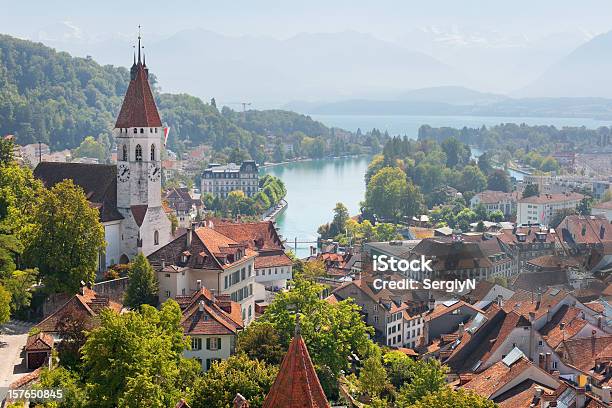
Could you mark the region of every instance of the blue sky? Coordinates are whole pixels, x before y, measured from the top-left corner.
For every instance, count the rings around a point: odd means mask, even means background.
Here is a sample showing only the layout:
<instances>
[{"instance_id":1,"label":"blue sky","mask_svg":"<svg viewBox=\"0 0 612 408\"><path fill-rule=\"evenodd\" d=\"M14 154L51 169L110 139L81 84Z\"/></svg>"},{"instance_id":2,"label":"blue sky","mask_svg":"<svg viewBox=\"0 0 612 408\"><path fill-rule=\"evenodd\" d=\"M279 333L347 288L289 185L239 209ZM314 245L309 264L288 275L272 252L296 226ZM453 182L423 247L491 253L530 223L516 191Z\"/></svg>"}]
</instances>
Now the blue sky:
<instances>
[{"instance_id":1,"label":"blue sky","mask_svg":"<svg viewBox=\"0 0 612 408\"><path fill-rule=\"evenodd\" d=\"M145 27L145 32L150 31L154 22L157 33L167 35L186 28L200 27L231 35L261 35L284 38L300 32L329 32L352 30L370 33L382 38L392 39L424 26L458 27L514 34L536 35L578 29L597 34L612 29L608 16L612 15L612 2L604 0L573 1L569 0L514 0L510 1L476 0L403 1L395 0L334 0L285 1L267 0L200 1L192 0L160 1L90 1L82 0L48 1L28 1L0 0L2 12L2 32L30 38L49 25L68 21L90 36L107 35L111 33L127 34L139 23Z\"/></svg>"}]
</instances>

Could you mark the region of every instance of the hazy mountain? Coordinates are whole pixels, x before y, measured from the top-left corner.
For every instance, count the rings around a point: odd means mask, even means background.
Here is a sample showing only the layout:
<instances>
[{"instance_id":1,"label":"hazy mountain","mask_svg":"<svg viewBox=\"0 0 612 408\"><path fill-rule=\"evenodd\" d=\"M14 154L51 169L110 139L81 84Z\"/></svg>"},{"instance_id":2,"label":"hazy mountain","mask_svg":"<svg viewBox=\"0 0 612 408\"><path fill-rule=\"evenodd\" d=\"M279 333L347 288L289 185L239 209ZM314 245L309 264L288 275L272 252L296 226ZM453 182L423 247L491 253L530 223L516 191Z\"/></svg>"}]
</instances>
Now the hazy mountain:
<instances>
[{"instance_id":1,"label":"hazy mountain","mask_svg":"<svg viewBox=\"0 0 612 408\"><path fill-rule=\"evenodd\" d=\"M536 80L516 93L526 96L571 96L612 97L612 32L599 35L580 46L553 65Z\"/></svg>"},{"instance_id":2,"label":"hazy mountain","mask_svg":"<svg viewBox=\"0 0 612 408\"><path fill-rule=\"evenodd\" d=\"M346 97L367 97L427 86L454 85L464 82L465 78L454 69L423 53L409 50L398 44L381 40L370 35L352 31L324 34L300 34L284 40L252 36L232 37L201 29L181 31L166 39L144 39L147 62L167 92L188 92L206 99L214 96L221 103L236 103L250 100L258 104L279 104L296 99L334 99ZM73 31L67 26L68 35L53 35L53 46L82 56L89 55L102 62L130 66L132 46L126 39L113 37L98 41L75 41Z\"/></svg>"}]
</instances>

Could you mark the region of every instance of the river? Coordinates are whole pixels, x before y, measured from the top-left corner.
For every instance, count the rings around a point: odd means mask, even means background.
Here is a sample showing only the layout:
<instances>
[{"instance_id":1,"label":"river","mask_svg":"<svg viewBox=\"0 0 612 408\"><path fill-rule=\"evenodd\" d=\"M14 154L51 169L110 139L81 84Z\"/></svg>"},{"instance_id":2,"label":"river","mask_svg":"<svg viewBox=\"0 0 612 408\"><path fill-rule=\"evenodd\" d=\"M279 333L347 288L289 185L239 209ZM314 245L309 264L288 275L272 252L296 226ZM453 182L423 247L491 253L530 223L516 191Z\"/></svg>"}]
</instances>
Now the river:
<instances>
[{"instance_id":1,"label":"river","mask_svg":"<svg viewBox=\"0 0 612 408\"><path fill-rule=\"evenodd\" d=\"M277 219L277 224L289 247L293 248L295 237L300 241L316 241L318 225L331 221L333 215L332 211L337 202L343 202L352 216L359 212L359 203L364 199L365 189L364 176L371 157L355 157L350 158L327 159L289 163L266 168L261 172L279 177L286 185L288 207ZM407 135L415 139L422 124L434 126L471 127L490 126L501 123L520 123L562 126L585 126L589 128L610 125L610 121L574 118L537 118L434 116L388 116L312 115L313 119L319 120L328 126L334 126L354 131L360 128L364 132L375 127L392 135ZM308 255L309 246L314 243L303 242L298 244L297 255L302 258ZM510 171L518 179L522 179L522 174ZM473 154L479 155L478 149L474 149Z\"/></svg>"},{"instance_id":2,"label":"river","mask_svg":"<svg viewBox=\"0 0 612 408\"><path fill-rule=\"evenodd\" d=\"M365 189L364 176L371 157L367 156L317 160L289 163L263 168L263 174L270 174L280 178L284 183L287 189L287 198L288 206L284 212L277 217L277 224L283 237L287 241L287 245L293 249L295 238L299 241L297 249L297 256L302 257L308 256L309 246L314 244L306 241L316 241L318 226L332 220L333 216L333 210L337 202L341 202L346 205L351 215L359 213L359 202L364 199Z\"/></svg>"}]
</instances>

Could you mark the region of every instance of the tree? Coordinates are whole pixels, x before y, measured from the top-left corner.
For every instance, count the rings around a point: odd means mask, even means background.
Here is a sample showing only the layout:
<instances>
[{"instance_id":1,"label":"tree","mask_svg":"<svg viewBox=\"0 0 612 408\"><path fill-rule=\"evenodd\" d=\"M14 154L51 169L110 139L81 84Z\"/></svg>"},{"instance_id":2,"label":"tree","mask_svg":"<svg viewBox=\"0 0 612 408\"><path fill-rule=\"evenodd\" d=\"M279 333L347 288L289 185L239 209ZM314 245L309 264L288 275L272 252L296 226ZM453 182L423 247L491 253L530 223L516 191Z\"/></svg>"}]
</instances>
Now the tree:
<instances>
[{"instance_id":1,"label":"tree","mask_svg":"<svg viewBox=\"0 0 612 408\"><path fill-rule=\"evenodd\" d=\"M478 166L482 173L488 176L488 175L492 173L494 169L492 165L491 166L490 158L488 153L484 152L478 158Z\"/></svg>"},{"instance_id":2,"label":"tree","mask_svg":"<svg viewBox=\"0 0 612 408\"><path fill-rule=\"evenodd\" d=\"M369 212L377 215L379 219L386 220L398 220L402 212L402 198L405 196L407 187L406 175L400 168L384 167L372 177L367 186L365 205Z\"/></svg>"},{"instance_id":3,"label":"tree","mask_svg":"<svg viewBox=\"0 0 612 408\"><path fill-rule=\"evenodd\" d=\"M463 144L453 137L451 137L444 140L441 145L442 148L446 154L447 159L446 163L447 167L453 168L458 165L467 163L469 159L470 155L470 151L468 147Z\"/></svg>"},{"instance_id":4,"label":"tree","mask_svg":"<svg viewBox=\"0 0 612 408\"><path fill-rule=\"evenodd\" d=\"M526 185L522 195L523 198L526 198L534 196L539 195L539 188L537 184L534 184L530 183Z\"/></svg>"},{"instance_id":5,"label":"tree","mask_svg":"<svg viewBox=\"0 0 612 408\"><path fill-rule=\"evenodd\" d=\"M249 358L259 360L275 366L280 364L284 356L285 352L281 344L279 335L272 323L255 321L239 334L236 346L236 351L245 353Z\"/></svg>"},{"instance_id":6,"label":"tree","mask_svg":"<svg viewBox=\"0 0 612 408\"><path fill-rule=\"evenodd\" d=\"M91 136L87 136L81 143L77 149L75 149L74 154L75 157L82 157L93 158L97 159L101 162L106 161L106 149L104 145L95 139Z\"/></svg>"},{"instance_id":7,"label":"tree","mask_svg":"<svg viewBox=\"0 0 612 408\"><path fill-rule=\"evenodd\" d=\"M4 284L11 294L12 295L11 308L13 312L19 312L25 310L30 306L32 295L32 288L37 282L38 271L35 269L27 269L25 270L15 270L10 277L4 280Z\"/></svg>"},{"instance_id":8,"label":"tree","mask_svg":"<svg viewBox=\"0 0 612 408\"><path fill-rule=\"evenodd\" d=\"M158 283L153 269L146 258L143 254L138 254L132 262L128 273L129 281L125 296L124 302L125 306L135 309L139 308L141 305L146 304L153 306L157 305Z\"/></svg>"},{"instance_id":9,"label":"tree","mask_svg":"<svg viewBox=\"0 0 612 408\"><path fill-rule=\"evenodd\" d=\"M504 214L503 213L501 210L495 210L489 214L489 220L493 222L502 222L504 218Z\"/></svg>"},{"instance_id":10,"label":"tree","mask_svg":"<svg viewBox=\"0 0 612 408\"><path fill-rule=\"evenodd\" d=\"M487 189L495 191L509 192L511 188L510 181L505 171L498 169L491 173L488 177L487 182Z\"/></svg>"},{"instance_id":11,"label":"tree","mask_svg":"<svg viewBox=\"0 0 612 408\"><path fill-rule=\"evenodd\" d=\"M407 181L406 185L406 189L402 198L402 212L405 217L410 218L414 216L421 214L421 210L423 206L423 197L418 187L414 185L411 181Z\"/></svg>"},{"instance_id":12,"label":"tree","mask_svg":"<svg viewBox=\"0 0 612 408\"><path fill-rule=\"evenodd\" d=\"M446 386L437 391L425 395L419 400L414 402L409 408L427 408L431 407L442 408L494 408L497 406L494 402L472 392L461 389L453 391L450 387Z\"/></svg>"},{"instance_id":13,"label":"tree","mask_svg":"<svg viewBox=\"0 0 612 408\"><path fill-rule=\"evenodd\" d=\"M43 190L41 201L35 211L34 218L36 226L26 247L25 255L29 262L39 270L47 291L76 293L81 285L80 281L93 282L99 257L105 246L104 228L99 221L99 213L97 209L90 206L81 188L74 185L73 180L63 180L48 190Z\"/></svg>"},{"instance_id":14,"label":"tree","mask_svg":"<svg viewBox=\"0 0 612 408\"><path fill-rule=\"evenodd\" d=\"M585 196L579 203L576 208L577 213L581 215L590 215L591 213L592 202L592 198Z\"/></svg>"},{"instance_id":15,"label":"tree","mask_svg":"<svg viewBox=\"0 0 612 408\"><path fill-rule=\"evenodd\" d=\"M37 389L63 389L63 399L56 401L51 401L45 402L42 406L49 408L84 408L89 406L89 400L84 384L82 384L77 374L63 367L59 367L51 370L44 368L41 373L39 383L33 386Z\"/></svg>"},{"instance_id":16,"label":"tree","mask_svg":"<svg viewBox=\"0 0 612 408\"><path fill-rule=\"evenodd\" d=\"M427 395L443 389L447 387L446 382L446 373L449 369L445 366L442 366L440 362L434 359L422 360L416 362L410 366L408 376L411 379L401 387L397 401L399 406L408 406L420 400ZM438 405L429 405L433 407Z\"/></svg>"},{"instance_id":17,"label":"tree","mask_svg":"<svg viewBox=\"0 0 612 408\"><path fill-rule=\"evenodd\" d=\"M245 354L240 353L218 363L213 363L212 367L194 385L194 394L191 406L193 408L224 407L230 407L236 394L240 393L249 401L250 407L256 408L261 407L265 398L277 375L278 369L263 362L249 359Z\"/></svg>"},{"instance_id":18,"label":"tree","mask_svg":"<svg viewBox=\"0 0 612 408\"><path fill-rule=\"evenodd\" d=\"M139 311L133 311L121 314L109 309L104 309L100 314L100 326L89 333L86 341L81 350L84 376L90 398L95 401L98 407L115 407L127 395L143 395L142 389L133 389L139 385L130 380L138 378L149 378L155 388L159 386L163 391L160 403L164 406L173 406L186 392L192 385L201 367L196 361L182 357L182 353L189 345L188 338L183 338L183 329L180 323L182 316L179 305L173 300L169 300L164 303L159 311L148 305L142 305ZM145 389L152 384L144 384Z\"/></svg>"},{"instance_id":19,"label":"tree","mask_svg":"<svg viewBox=\"0 0 612 408\"><path fill-rule=\"evenodd\" d=\"M474 192L479 192L484 190L487 184L487 180L478 167L474 165L466 165L462 170L460 174L458 189L463 192L473 191Z\"/></svg>"},{"instance_id":20,"label":"tree","mask_svg":"<svg viewBox=\"0 0 612 408\"><path fill-rule=\"evenodd\" d=\"M387 374L381 360L380 353L374 353L365 360L361 369L359 377L359 382L361 387L361 391L372 397L379 397L387 382Z\"/></svg>"},{"instance_id":21,"label":"tree","mask_svg":"<svg viewBox=\"0 0 612 408\"><path fill-rule=\"evenodd\" d=\"M348 210L344 204L340 202L338 202L335 207L333 211L334 215L333 219L330 225L329 232L331 238L339 234L344 232L345 228L345 225L349 218L349 214Z\"/></svg>"},{"instance_id":22,"label":"tree","mask_svg":"<svg viewBox=\"0 0 612 408\"><path fill-rule=\"evenodd\" d=\"M11 304L11 293L7 290L0 284L0 324L4 324L10 320Z\"/></svg>"},{"instance_id":23,"label":"tree","mask_svg":"<svg viewBox=\"0 0 612 408\"><path fill-rule=\"evenodd\" d=\"M287 348L294 333L296 311L299 311L301 317L300 322L302 336L308 347L312 359L315 365L329 367L333 374L338 375L342 369L348 369L353 354L362 357L369 355L373 342L368 338L373 334L373 330L365 324L359 313L359 307L350 300L345 300L333 305L322 299L320 295L324 288L322 285L303 278L298 275L291 283L289 291L278 293L261 318L261 322L268 322L273 325L279 334L283 347Z\"/></svg>"}]
</instances>

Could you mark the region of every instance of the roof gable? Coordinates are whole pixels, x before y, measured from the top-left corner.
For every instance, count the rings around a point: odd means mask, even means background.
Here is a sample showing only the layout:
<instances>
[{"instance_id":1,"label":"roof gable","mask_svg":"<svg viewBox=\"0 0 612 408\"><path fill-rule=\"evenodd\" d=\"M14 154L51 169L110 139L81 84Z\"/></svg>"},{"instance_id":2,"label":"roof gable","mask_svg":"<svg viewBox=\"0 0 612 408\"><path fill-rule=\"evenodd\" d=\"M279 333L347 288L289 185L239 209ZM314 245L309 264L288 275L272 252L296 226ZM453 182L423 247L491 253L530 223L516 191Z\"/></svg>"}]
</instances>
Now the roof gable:
<instances>
[{"instance_id":1,"label":"roof gable","mask_svg":"<svg viewBox=\"0 0 612 408\"><path fill-rule=\"evenodd\" d=\"M162 124L148 80L148 70L145 65L139 61L132 69L135 73L128 86L124 100L114 128L147 127L161 127Z\"/></svg>"}]
</instances>

